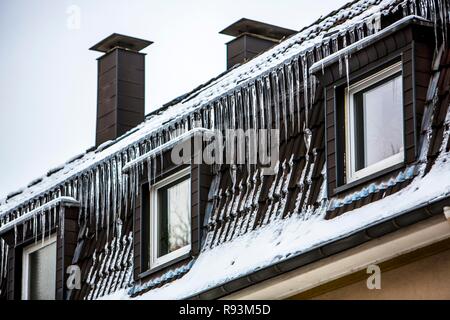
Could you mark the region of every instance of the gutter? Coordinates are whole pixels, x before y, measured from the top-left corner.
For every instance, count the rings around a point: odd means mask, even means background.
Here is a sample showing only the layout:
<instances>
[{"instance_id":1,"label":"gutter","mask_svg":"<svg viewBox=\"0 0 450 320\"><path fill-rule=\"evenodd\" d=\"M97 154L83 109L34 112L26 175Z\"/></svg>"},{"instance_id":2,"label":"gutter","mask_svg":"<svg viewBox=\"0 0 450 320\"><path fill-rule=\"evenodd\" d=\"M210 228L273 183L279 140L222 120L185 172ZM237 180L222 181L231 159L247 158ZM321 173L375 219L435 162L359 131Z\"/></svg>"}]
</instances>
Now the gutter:
<instances>
[{"instance_id":1,"label":"gutter","mask_svg":"<svg viewBox=\"0 0 450 320\"><path fill-rule=\"evenodd\" d=\"M390 217L370 224L365 227L333 240L331 240L316 246L305 252L303 252L249 274L240 277L218 286L206 290L186 298L192 300L209 300L218 299L277 276L315 262L333 255L358 246L369 241L376 239L437 215L443 214L443 207L450 205L450 195L446 195L404 211Z\"/></svg>"}]
</instances>

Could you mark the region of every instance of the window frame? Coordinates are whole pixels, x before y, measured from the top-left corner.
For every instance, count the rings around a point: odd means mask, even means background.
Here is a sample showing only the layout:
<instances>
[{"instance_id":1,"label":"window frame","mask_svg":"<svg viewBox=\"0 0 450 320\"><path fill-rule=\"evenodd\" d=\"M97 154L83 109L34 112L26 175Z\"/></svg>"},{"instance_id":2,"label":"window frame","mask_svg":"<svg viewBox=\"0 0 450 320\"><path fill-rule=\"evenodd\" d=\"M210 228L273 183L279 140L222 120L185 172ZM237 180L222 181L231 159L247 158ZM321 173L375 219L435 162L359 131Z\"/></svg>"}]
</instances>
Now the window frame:
<instances>
[{"instance_id":1,"label":"window frame","mask_svg":"<svg viewBox=\"0 0 450 320\"><path fill-rule=\"evenodd\" d=\"M404 99L403 68L402 61L399 61L349 86L344 89L344 100L345 142L345 156L346 178L346 184L349 184L403 163L405 162L404 113ZM357 160L356 157L356 144L355 133L356 129L355 118L355 108L354 97L355 95L379 86L399 76L402 82L402 88L400 91L402 96L400 105L401 109L402 139L402 150L398 153L359 170L355 170Z\"/></svg>"},{"instance_id":2,"label":"window frame","mask_svg":"<svg viewBox=\"0 0 450 320\"><path fill-rule=\"evenodd\" d=\"M150 213L150 232L148 241L150 241L149 250L149 270L152 271L177 259L190 253L192 248L192 226L191 222L192 216L192 208L191 179L192 179L190 166L150 186L149 191L150 207L149 205ZM189 244L181 248L160 257L158 257L158 236L159 218L158 195L158 191L163 188L178 180L186 178L190 181L189 186L189 220L190 228L189 233L191 238Z\"/></svg>"},{"instance_id":3,"label":"window frame","mask_svg":"<svg viewBox=\"0 0 450 320\"><path fill-rule=\"evenodd\" d=\"M55 234L48 238L43 241L39 239L37 243L33 243L22 249L22 275L21 292L21 296L22 300L30 300L30 292L29 273L30 269L29 260L31 254L44 248L55 243L56 248L55 249L55 260L54 262L56 267L58 258L57 239L57 235ZM55 284L54 293L55 295L54 299L56 299L56 290L57 286L56 281L56 273L55 275Z\"/></svg>"}]
</instances>

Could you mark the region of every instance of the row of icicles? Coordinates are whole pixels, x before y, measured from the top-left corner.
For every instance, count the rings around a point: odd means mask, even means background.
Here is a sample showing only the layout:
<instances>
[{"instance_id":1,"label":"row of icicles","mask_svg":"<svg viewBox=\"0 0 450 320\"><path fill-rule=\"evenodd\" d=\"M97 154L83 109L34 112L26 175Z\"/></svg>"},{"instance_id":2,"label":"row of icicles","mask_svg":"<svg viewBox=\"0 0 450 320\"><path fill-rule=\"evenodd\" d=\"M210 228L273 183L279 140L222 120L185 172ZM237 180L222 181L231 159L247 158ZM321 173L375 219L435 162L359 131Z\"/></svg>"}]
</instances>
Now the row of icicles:
<instances>
[{"instance_id":1,"label":"row of icicles","mask_svg":"<svg viewBox=\"0 0 450 320\"><path fill-rule=\"evenodd\" d=\"M144 163L131 168L129 174L122 174L122 168L125 164L194 128L201 127L216 130L237 129L279 129L281 143L291 136L300 132L304 133L307 150L311 141L309 123L310 109L315 97L317 85L315 77L309 75L309 68L312 64L349 45L379 31L381 27L379 14L373 18L354 25L343 33L337 33L323 40L322 44L300 54L249 83L242 85L212 102L183 117L165 125L157 131L112 156L71 178L64 183L4 214L0 218L0 227L5 224L46 203L61 196L73 197L80 202L79 224L88 224L87 232L96 232L101 229L106 229L109 236L111 226L114 233L119 222L131 216L139 190L139 177L144 171ZM414 14L435 21L449 21L448 4L445 0L401 1L396 9L402 8L404 16ZM150 182L156 175L156 161L162 161L162 154L147 163ZM36 218L27 223L36 235L44 230L37 230L37 226L45 226L45 223L35 223ZM2 259L0 270L5 270L6 259ZM2 250L3 256L8 250ZM348 64L347 56L344 64ZM41 215L41 219L45 219L45 215Z\"/></svg>"}]
</instances>

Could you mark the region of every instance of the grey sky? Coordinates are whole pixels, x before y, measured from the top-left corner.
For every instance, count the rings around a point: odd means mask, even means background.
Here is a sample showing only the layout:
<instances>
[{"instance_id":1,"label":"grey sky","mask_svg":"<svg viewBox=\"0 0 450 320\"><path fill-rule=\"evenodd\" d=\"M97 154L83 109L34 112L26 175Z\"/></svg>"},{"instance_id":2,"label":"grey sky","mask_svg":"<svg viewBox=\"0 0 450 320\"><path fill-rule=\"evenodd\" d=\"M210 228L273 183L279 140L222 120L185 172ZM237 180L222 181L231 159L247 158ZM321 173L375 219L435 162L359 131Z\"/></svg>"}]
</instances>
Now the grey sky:
<instances>
[{"instance_id":1,"label":"grey sky","mask_svg":"<svg viewBox=\"0 0 450 320\"><path fill-rule=\"evenodd\" d=\"M114 0L0 0L0 198L12 191L21 187L56 166L93 145L95 136L96 94L96 58L100 55L87 49L113 32L121 33L154 41L153 45L143 51L147 53L146 68L146 113L202 83L225 70L225 42L230 41L229 37L217 34L220 30L242 17L258 20L298 30L344 4L347 0L312 1L308 0L250 0L245 1L217 0L167 0L163 1L141 0L124 1ZM80 29L69 28L73 11L68 8L80 8Z\"/></svg>"}]
</instances>

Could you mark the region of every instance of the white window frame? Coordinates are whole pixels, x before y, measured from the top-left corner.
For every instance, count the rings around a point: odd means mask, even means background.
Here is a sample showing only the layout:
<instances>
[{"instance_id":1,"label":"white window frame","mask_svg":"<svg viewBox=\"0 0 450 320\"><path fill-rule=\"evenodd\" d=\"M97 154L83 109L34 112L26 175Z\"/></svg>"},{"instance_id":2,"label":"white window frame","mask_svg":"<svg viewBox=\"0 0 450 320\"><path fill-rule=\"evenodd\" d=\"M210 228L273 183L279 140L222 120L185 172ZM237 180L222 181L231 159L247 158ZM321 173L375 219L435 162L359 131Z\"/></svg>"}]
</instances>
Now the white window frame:
<instances>
[{"instance_id":1,"label":"white window frame","mask_svg":"<svg viewBox=\"0 0 450 320\"><path fill-rule=\"evenodd\" d=\"M29 300L30 289L29 276L29 258L31 254L48 246L56 242L56 235L53 236L43 241L43 242L39 240L38 243L34 243L28 246L23 249L22 258L22 300ZM57 253L57 247L55 253L55 263L56 265ZM55 297L56 295L56 286L55 289ZM55 282L56 284L56 278ZM56 277L56 273L55 276Z\"/></svg>"},{"instance_id":2,"label":"white window frame","mask_svg":"<svg viewBox=\"0 0 450 320\"><path fill-rule=\"evenodd\" d=\"M405 157L404 154L404 134L403 137L403 146L400 151L400 152L362 169L355 171L355 161L356 157L355 152L355 138L354 99L354 95L363 90L382 81L387 78L396 74L402 71L402 63L401 61L384 69L379 72L352 85L345 89L345 123L346 145L346 160L347 168L346 173L347 183L349 183L363 178L400 163L404 162ZM402 94L402 102L403 100L403 92ZM402 116L402 121L404 120Z\"/></svg>"},{"instance_id":3,"label":"white window frame","mask_svg":"<svg viewBox=\"0 0 450 320\"><path fill-rule=\"evenodd\" d=\"M190 175L190 168L188 168L181 170L173 175L157 183L150 188L150 234L151 232L150 239L150 270L160 266L189 253L191 249L192 238L189 244L177 250L158 258L158 229L159 223L158 218L159 214L158 201L158 190L178 180ZM191 185L189 185L189 215L191 218ZM192 232L192 224L190 227L190 232ZM191 175L188 180L191 181Z\"/></svg>"}]
</instances>

